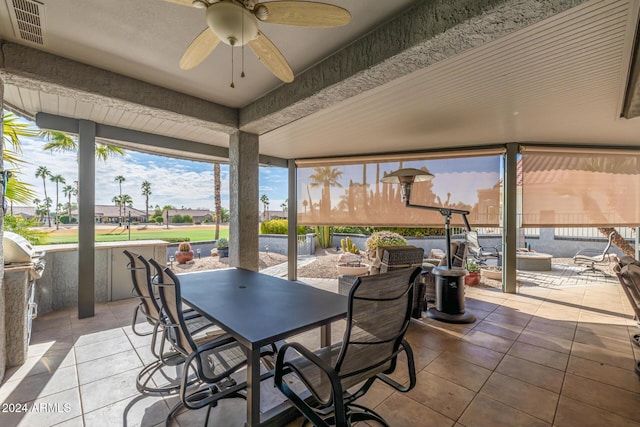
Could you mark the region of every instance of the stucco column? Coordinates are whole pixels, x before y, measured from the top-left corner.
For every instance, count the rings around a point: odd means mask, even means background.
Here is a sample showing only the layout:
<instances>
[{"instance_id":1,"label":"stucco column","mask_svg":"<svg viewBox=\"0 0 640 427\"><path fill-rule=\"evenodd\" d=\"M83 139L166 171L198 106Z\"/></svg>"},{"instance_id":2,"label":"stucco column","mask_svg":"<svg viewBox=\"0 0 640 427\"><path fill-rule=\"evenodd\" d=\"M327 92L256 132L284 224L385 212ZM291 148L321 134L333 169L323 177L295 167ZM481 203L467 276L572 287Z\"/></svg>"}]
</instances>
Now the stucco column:
<instances>
[{"instance_id":1,"label":"stucco column","mask_svg":"<svg viewBox=\"0 0 640 427\"><path fill-rule=\"evenodd\" d=\"M96 127L94 122L79 120L79 133L78 156L79 162L78 225L78 318L94 317L95 303L95 149Z\"/></svg>"},{"instance_id":2,"label":"stucco column","mask_svg":"<svg viewBox=\"0 0 640 427\"><path fill-rule=\"evenodd\" d=\"M0 383L3 380L5 372L6 353L5 320L5 308L4 285L4 257L2 244L0 247L0 272ZM4 83L1 77L0 80L0 126L0 152L0 170L4 169L3 158L4 143L3 132L3 105ZM3 240L3 233L4 211L0 208L0 240Z\"/></svg>"},{"instance_id":3,"label":"stucco column","mask_svg":"<svg viewBox=\"0 0 640 427\"><path fill-rule=\"evenodd\" d=\"M516 256L517 234L517 163L518 145L515 143L509 143L506 148L504 177L503 198L503 263L502 282L503 292L510 293L516 293L517 289L516 279Z\"/></svg>"},{"instance_id":4,"label":"stucco column","mask_svg":"<svg viewBox=\"0 0 640 427\"><path fill-rule=\"evenodd\" d=\"M258 135L238 131L230 134L229 147L230 177L230 217L229 240L229 257L230 265L256 271L259 269L259 242L258 238L259 222L259 158Z\"/></svg>"}]
</instances>

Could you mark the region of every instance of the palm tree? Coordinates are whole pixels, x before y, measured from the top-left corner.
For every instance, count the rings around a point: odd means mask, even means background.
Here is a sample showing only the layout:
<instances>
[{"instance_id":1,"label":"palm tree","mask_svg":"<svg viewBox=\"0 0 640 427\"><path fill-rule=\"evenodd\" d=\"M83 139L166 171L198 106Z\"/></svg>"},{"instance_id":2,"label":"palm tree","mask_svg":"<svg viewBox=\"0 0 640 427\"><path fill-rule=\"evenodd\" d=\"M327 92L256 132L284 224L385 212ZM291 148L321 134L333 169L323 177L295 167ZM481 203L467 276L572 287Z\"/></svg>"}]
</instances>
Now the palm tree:
<instances>
[{"instance_id":1,"label":"palm tree","mask_svg":"<svg viewBox=\"0 0 640 427\"><path fill-rule=\"evenodd\" d=\"M268 211L267 211L269 204L269 199L267 195L265 194L263 194L260 199L260 200L263 204L264 208L264 215L267 220L268 218Z\"/></svg>"},{"instance_id":2,"label":"palm tree","mask_svg":"<svg viewBox=\"0 0 640 427\"><path fill-rule=\"evenodd\" d=\"M145 222L148 222L149 214L148 215L149 207L149 196L152 194L151 189L151 184L150 182L145 180L141 185L142 193L141 193L145 198L145 208L146 206L145 215Z\"/></svg>"},{"instance_id":3,"label":"palm tree","mask_svg":"<svg viewBox=\"0 0 640 427\"><path fill-rule=\"evenodd\" d=\"M309 176L311 187L317 187L322 186L322 195L320 201L320 211L326 215L331 210L330 189L332 187L342 187L338 180L342 176L343 172L338 169L326 166L324 167L314 167L314 173Z\"/></svg>"},{"instance_id":4,"label":"palm tree","mask_svg":"<svg viewBox=\"0 0 640 427\"><path fill-rule=\"evenodd\" d=\"M39 166L36 171L35 176L37 178L42 178L43 183L43 187L45 200L48 198L46 188L46 178L52 175L46 166ZM51 227L50 214L48 207L50 205L47 205L47 209L46 213L48 218L48 226Z\"/></svg>"},{"instance_id":5,"label":"palm tree","mask_svg":"<svg viewBox=\"0 0 640 427\"><path fill-rule=\"evenodd\" d=\"M222 212L221 197L221 175L220 177L221 170L219 163L214 163L214 190L215 212L215 240L217 241L219 238L219 230L221 219Z\"/></svg>"},{"instance_id":6,"label":"palm tree","mask_svg":"<svg viewBox=\"0 0 640 427\"><path fill-rule=\"evenodd\" d=\"M306 215L307 211L307 208L309 204L309 202L305 199L303 199L302 202L302 204L304 208L304 212Z\"/></svg>"},{"instance_id":7,"label":"palm tree","mask_svg":"<svg viewBox=\"0 0 640 427\"><path fill-rule=\"evenodd\" d=\"M22 150L22 146L20 140L21 137L34 137L38 135L38 130L29 124L20 122L17 115L8 112L3 115L3 135L4 149L2 153L4 162L16 168L25 162L19 156ZM18 171L12 169L12 177L8 182L6 188L6 198L13 207L13 202L28 203L34 198L35 193L31 185L20 180Z\"/></svg>"},{"instance_id":8,"label":"palm tree","mask_svg":"<svg viewBox=\"0 0 640 427\"><path fill-rule=\"evenodd\" d=\"M47 140L49 142L44 146L44 150L55 152L72 152L77 153L78 149L77 139L63 132L51 131L41 131L39 135ZM96 158L104 161L117 155L123 156L125 152L122 148L97 143L95 149Z\"/></svg>"},{"instance_id":9,"label":"palm tree","mask_svg":"<svg viewBox=\"0 0 640 427\"><path fill-rule=\"evenodd\" d=\"M120 206L119 213L120 218L120 222L122 222L123 216L122 209L123 205L122 200L122 182L126 181L125 180L125 177L119 175L115 177L115 181L118 181L119 185Z\"/></svg>"},{"instance_id":10,"label":"palm tree","mask_svg":"<svg viewBox=\"0 0 640 427\"><path fill-rule=\"evenodd\" d=\"M59 207L58 209L59 203L59 184L63 184L67 182L66 181L65 179L62 175L56 174L58 175L50 175L50 180L56 184L56 205L55 203L56 208L55 217L56 229L59 229Z\"/></svg>"},{"instance_id":11,"label":"palm tree","mask_svg":"<svg viewBox=\"0 0 640 427\"><path fill-rule=\"evenodd\" d=\"M71 218L71 198L75 193L75 187L72 185L65 185L62 190L63 191L63 195L68 198L67 208L67 212L69 219L70 222Z\"/></svg>"}]
</instances>

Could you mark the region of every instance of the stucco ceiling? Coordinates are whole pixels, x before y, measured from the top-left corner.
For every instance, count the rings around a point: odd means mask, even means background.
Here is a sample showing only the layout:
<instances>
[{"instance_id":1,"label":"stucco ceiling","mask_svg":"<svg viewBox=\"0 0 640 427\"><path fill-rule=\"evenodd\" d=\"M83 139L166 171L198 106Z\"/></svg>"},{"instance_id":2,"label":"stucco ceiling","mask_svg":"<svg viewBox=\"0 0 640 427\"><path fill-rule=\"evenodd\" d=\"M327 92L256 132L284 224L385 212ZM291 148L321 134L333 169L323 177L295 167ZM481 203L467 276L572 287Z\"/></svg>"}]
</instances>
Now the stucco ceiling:
<instances>
[{"instance_id":1,"label":"stucco ceiling","mask_svg":"<svg viewBox=\"0 0 640 427\"><path fill-rule=\"evenodd\" d=\"M500 13L489 9L476 20L446 28L421 44L354 75L315 94L307 70L327 70L316 65L341 48L362 39L412 6L416 1L329 1L349 9L354 19L346 28L314 29L264 25L262 30L278 45L296 73L296 81L284 86L261 65L249 50L245 51L246 79L235 78L236 89L229 88L231 48L222 45L194 71L181 71L177 65L184 49L204 26L203 12L158 0L41 0L45 8L44 46L36 46L17 39L11 25L6 4L15 0L0 0L0 34L1 38L222 105L249 111L253 105L275 104L282 92L293 98L282 110L299 108L297 112L269 126L248 124L250 131L260 134L260 153L287 159L406 151L530 141L552 143L638 146L640 119L620 119L629 71L640 3L634 0L552 1L486 1L501 6ZM41 112L92 120L96 122L222 146L228 145L228 134L201 121L190 122L137 111L123 111L108 103L96 103L10 82L5 85L5 101L17 109L33 114ZM525 12L552 3L563 8L529 24ZM240 49L236 49L236 65L240 64ZM410 35L399 31L398 38ZM385 40L392 44L393 34Z\"/></svg>"}]
</instances>

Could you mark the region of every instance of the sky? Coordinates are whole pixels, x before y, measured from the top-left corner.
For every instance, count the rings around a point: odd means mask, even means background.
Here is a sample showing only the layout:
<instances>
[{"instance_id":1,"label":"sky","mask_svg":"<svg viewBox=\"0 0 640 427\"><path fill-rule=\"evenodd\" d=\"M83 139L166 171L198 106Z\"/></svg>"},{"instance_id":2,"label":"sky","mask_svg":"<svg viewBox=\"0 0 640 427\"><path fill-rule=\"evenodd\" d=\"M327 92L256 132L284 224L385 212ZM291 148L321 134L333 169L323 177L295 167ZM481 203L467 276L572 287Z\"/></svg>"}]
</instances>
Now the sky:
<instances>
[{"instance_id":1,"label":"sky","mask_svg":"<svg viewBox=\"0 0 640 427\"><path fill-rule=\"evenodd\" d=\"M214 194L213 165L209 163L189 161L126 150L126 155L111 158L106 161L96 161L96 204L113 205L112 198L119 195L119 185L115 178L119 174L126 179L122 184L122 193L130 195L133 201L133 207L141 210L145 210L145 198L141 194L141 184L145 179L151 183L150 207L172 205L177 208L197 208L214 210ZM78 177L78 166L75 153L53 153L42 150L46 141L39 138L23 138L21 140L23 148L22 158L29 162L21 167L19 179L33 185L39 199L44 199L42 179L35 177L35 171L40 166L46 166L53 175L61 174L69 185ZM282 210L280 206L287 198L288 172L287 168L260 167L259 195L266 194L270 201L269 210ZM223 208L229 209L229 165L221 165L222 190L221 195ZM55 204L55 183L47 180L47 192ZM65 204L65 199L60 185L59 202ZM260 210L264 209L260 202Z\"/></svg>"}]
</instances>

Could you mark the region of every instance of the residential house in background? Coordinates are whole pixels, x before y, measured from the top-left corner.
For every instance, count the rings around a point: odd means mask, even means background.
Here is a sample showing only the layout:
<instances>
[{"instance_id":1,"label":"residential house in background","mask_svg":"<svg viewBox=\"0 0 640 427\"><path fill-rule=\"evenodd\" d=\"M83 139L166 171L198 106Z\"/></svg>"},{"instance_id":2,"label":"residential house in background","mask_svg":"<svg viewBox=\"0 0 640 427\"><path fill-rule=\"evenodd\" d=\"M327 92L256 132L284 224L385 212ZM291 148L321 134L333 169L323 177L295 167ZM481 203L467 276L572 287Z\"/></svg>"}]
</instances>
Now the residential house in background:
<instances>
[{"instance_id":1,"label":"residential house in background","mask_svg":"<svg viewBox=\"0 0 640 427\"><path fill-rule=\"evenodd\" d=\"M95 205L95 223L101 223L118 224L121 220L120 216L122 212L122 218L126 221L130 218L132 222L142 222L145 218L145 212L131 207L123 207L121 211L120 206L110 205ZM78 209L75 209L71 212L74 217L78 217Z\"/></svg>"},{"instance_id":2,"label":"residential house in background","mask_svg":"<svg viewBox=\"0 0 640 427\"><path fill-rule=\"evenodd\" d=\"M208 210L204 209L170 209L163 212L163 216L166 220L168 213L169 223L173 222L173 217L177 215L183 216L188 215L193 218L193 223L201 223L208 219L208 222L212 222L214 217L212 212Z\"/></svg>"}]
</instances>

